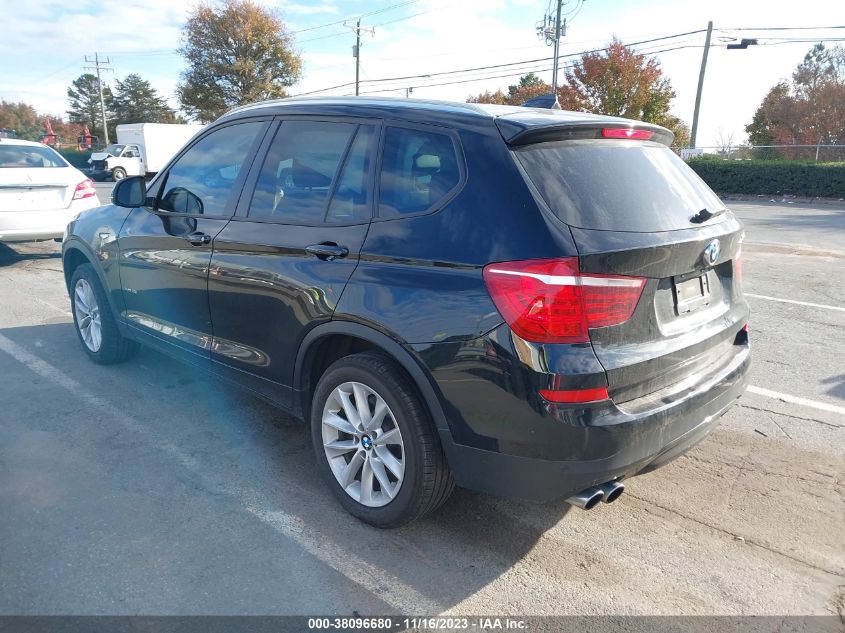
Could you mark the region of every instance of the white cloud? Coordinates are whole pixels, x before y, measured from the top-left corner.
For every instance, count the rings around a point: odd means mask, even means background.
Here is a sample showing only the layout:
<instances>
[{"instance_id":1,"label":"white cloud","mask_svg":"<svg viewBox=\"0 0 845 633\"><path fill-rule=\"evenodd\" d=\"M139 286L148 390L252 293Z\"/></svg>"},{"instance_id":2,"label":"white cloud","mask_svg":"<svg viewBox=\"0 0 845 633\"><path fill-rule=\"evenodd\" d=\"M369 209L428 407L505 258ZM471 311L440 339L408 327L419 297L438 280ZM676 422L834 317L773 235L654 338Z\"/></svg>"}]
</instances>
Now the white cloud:
<instances>
[{"instance_id":1,"label":"white cloud","mask_svg":"<svg viewBox=\"0 0 845 633\"><path fill-rule=\"evenodd\" d=\"M7 16L0 51L5 70L0 78L0 97L26 100L45 112L62 113L66 108L65 88L82 70L84 56L98 50L110 55L118 78L134 71L149 79L164 94L172 96L182 65L180 57L150 52L176 49L181 27L192 4L161 0L124 0L119 3L104 3L99 0L46 0L21 4ZM423 0L418 3L364 18L364 25L376 25L376 36L365 36L361 52L362 79L420 75L550 57L551 49L538 41L533 27L546 9L547 0ZM637 3L587 0L561 44L564 55L604 45L614 33L627 42L705 28L708 19L714 19L717 27L762 26L791 26L842 23L831 16L830 0L804 0L798 13L793 2L782 0L712 0L707 3L673 0L643 0ZM719 127L739 140L766 91L780 79L788 77L811 44L759 46L737 51L711 49L702 103L699 144L713 144ZM305 61L305 79L291 91L300 93L354 81L353 32L337 26L300 34L297 45ZM384 94L400 95L412 85L416 97L461 100L474 93L506 87L518 79L519 68L512 77L484 78L509 72L495 69L473 75L438 75L383 84L363 83L362 92L391 86ZM282 15L298 16L302 24L290 28L306 28L338 18L320 19L319 14L348 16L397 3L392 0L369 1L345 0L289 1L259 0L265 6L278 9ZM677 93L672 110L687 122L691 121L702 48L692 48L660 54L661 62ZM695 34L676 41L702 45L703 34ZM528 65L523 68L546 69L551 61ZM336 94L352 94L354 87L334 90ZM462 84L432 86L463 78ZM546 70L537 73L548 81L552 74Z\"/></svg>"},{"instance_id":2,"label":"white cloud","mask_svg":"<svg viewBox=\"0 0 845 633\"><path fill-rule=\"evenodd\" d=\"M338 10L337 6L331 3L305 4L286 2L282 2L279 6L280 11L284 14L306 15L325 14L337 14Z\"/></svg>"}]
</instances>

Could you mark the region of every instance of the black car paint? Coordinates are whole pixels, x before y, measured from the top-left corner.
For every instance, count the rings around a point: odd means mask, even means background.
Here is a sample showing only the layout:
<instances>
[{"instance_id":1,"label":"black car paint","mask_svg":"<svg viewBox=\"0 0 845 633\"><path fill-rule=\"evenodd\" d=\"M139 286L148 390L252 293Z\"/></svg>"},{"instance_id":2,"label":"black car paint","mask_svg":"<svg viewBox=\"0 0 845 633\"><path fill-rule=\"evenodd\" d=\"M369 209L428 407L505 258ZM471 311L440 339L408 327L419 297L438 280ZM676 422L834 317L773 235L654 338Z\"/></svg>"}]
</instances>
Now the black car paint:
<instances>
[{"instance_id":1,"label":"black car paint","mask_svg":"<svg viewBox=\"0 0 845 633\"><path fill-rule=\"evenodd\" d=\"M717 267L731 267L741 239L741 224L729 213L692 229L664 234L591 231L569 227L555 218L526 182L502 138L502 128L517 136L538 123L534 114L515 114L507 122L462 106L409 102L401 106L386 100L338 101L296 100L249 107L223 116L216 125L257 117L296 117L437 126L455 131L466 162L462 185L444 206L422 214L390 219L375 217L368 223L346 226L298 226L250 221L246 216L250 190L272 134L267 134L242 184L247 183L229 219L173 217L150 208L104 207L84 214L71 224L63 249L66 263L81 255L95 263L124 332L167 353L204 366L303 417L310 407L310 371L320 342L329 336L349 336L383 349L408 371L428 405L458 484L495 493L544 499L564 497L596 483L626 476L675 456L702 438L744 387L749 358L744 325L749 309L732 285L731 305L712 335L701 340L693 358L678 371L665 373L673 348L683 348L683 340L670 336L635 346L629 342L649 336L635 325L593 331L593 345L540 345L521 340L505 325L486 291L480 270L490 262L580 255L582 270L666 278L668 261L681 272L704 267L698 259L709 240L718 236L724 245ZM616 401L573 406L548 403L538 395L538 389L602 387L615 371L621 376ZM154 315L182 329L183 337L141 327L132 312L148 312L141 293L152 293L149 306L165 302L170 313ZM349 248L349 256L326 262L305 252L307 245L332 242ZM184 236L199 229L215 238L208 246L192 246ZM729 360L714 367L709 349L731 345ZM621 125L621 119L578 115L579 123ZM631 384L629 363L639 372L662 377ZM652 297L663 291L653 278L645 293ZM147 190L153 199L162 178L156 177Z\"/></svg>"}]
</instances>

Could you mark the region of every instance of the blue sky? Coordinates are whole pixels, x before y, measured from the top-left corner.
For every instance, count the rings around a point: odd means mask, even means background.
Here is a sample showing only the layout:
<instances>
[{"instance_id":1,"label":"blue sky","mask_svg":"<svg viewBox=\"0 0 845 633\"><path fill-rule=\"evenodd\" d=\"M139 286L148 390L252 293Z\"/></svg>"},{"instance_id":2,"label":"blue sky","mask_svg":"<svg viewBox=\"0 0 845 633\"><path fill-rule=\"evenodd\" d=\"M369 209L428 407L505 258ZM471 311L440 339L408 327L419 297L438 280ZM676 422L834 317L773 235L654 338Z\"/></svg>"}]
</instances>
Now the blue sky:
<instances>
[{"instance_id":1,"label":"blue sky","mask_svg":"<svg viewBox=\"0 0 845 633\"><path fill-rule=\"evenodd\" d=\"M550 57L552 50L538 40L534 28L546 10L550 0L263 0L259 3L279 11L293 32L305 63L303 80L291 89L292 95L354 81L353 33L342 25L314 28L365 13L381 11L363 18L364 25L375 25L375 36L365 36L362 52L362 80L429 74ZM702 29L713 19L716 30L713 42L724 45L730 37L766 37L765 45L730 52L722 46L711 49L701 115L699 145L714 145L719 136L743 140L744 128L766 91L779 80L787 78L813 43L770 39L778 37L814 39L845 37L845 30L767 31L733 31L737 28L845 25L845 3L834 0L774 1L746 0L675 1L665 0L584 0L570 0L563 11L574 11L561 47L562 55L602 46L614 35L631 42ZM28 4L0 0L4 22L4 36L0 42L0 99L28 101L42 111L61 115L66 108L66 87L83 71L84 57L97 51L110 57L115 72L105 76L108 82L134 72L150 80L163 95L171 98L183 64L174 50L178 45L179 32L192 3L169 0L123 0L118 4L93 0L36 0ZM531 68L550 81L549 61L517 68L475 73L469 82L466 75L444 75L378 84L363 84L363 92L388 87L381 94L400 96L411 86L416 97L463 100L470 94L505 87L519 78L492 76ZM700 33L642 46L643 52L689 46L657 54L677 93L672 110L685 121L691 121L704 35ZM353 88L342 88L329 94L350 94ZM461 83L432 85L460 79Z\"/></svg>"}]
</instances>

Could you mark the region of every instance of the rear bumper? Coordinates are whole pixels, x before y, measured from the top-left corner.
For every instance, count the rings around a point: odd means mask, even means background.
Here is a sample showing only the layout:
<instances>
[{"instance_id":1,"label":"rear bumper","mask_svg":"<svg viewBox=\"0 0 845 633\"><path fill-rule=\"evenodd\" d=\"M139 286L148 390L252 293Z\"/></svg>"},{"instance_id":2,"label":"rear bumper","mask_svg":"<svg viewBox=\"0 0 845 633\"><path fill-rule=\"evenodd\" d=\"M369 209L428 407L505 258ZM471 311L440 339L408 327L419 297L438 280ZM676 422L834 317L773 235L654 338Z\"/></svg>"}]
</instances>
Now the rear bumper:
<instances>
[{"instance_id":1,"label":"rear bumper","mask_svg":"<svg viewBox=\"0 0 845 633\"><path fill-rule=\"evenodd\" d=\"M700 441L717 426L719 418L745 390L751 354L747 344L739 344L729 359L709 375L693 377L672 393L658 393L649 406L638 405L635 411L609 402L587 405L563 406L546 403L538 410L525 407L514 439L501 438L490 442L488 447L457 442L451 430L440 429L441 441L458 485L501 496L542 501L566 498L588 487L656 468L679 456ZM508 409L513 403L503 399L493 403L488 396L488 414L497 409L502 417L510 417ZM461 413L452 409L454 416Z\"/></svg>"},{"instance_id":2,"label":"rear bumper","mask_svg":"<svg viewBox=\"0 0 845 633\"><path fill-rule=\"evenodd\" d=\"M62 209L53 209L33 211L0 211L0 242L21 242L62 238L66 227L75 216L82 211L100 205L96 197L73 201L70 207Z\"/></svg>"}]
</instances>

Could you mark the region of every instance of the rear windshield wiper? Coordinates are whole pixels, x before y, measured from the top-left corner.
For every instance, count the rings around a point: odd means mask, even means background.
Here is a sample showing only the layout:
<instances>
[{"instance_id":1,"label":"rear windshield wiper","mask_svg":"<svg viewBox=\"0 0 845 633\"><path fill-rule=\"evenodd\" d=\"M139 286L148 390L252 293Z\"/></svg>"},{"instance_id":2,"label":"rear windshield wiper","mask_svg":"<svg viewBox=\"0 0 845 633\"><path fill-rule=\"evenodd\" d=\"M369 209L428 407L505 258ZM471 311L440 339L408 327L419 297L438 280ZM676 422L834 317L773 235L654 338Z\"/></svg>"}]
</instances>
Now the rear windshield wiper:
<instances>
[{"instance_id":1,"label":"rear windshield wiper","mask_svg":"<svg viewBox=\"0 0 845 633\"><path fill-rule=\"evenodd\" d=\"M704 208L690 218L689 222L696 224L700 224L720 215L724 214L728 210L725 208L723 208L714 212L709 211L708 209Z\"/></svg>"}]
</instances>

